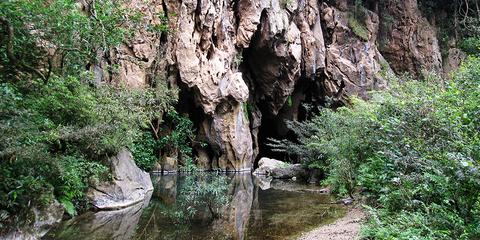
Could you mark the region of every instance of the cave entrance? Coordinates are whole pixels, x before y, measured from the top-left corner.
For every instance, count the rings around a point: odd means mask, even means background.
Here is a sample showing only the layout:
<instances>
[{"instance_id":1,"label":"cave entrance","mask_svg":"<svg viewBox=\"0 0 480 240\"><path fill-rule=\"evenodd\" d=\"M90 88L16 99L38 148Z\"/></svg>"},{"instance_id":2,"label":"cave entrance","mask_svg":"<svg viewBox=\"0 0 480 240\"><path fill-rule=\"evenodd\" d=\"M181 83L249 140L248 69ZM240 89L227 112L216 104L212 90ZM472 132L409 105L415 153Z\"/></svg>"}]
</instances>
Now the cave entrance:
<instances>
[{"instance_id":1,"label":"cave entrance","mask_svg":"<svg viewBox=\"0 0 480 240\"><path fill-rule=\"evenodd\" d=\"M192 156L194 156L193 163L202 170L212 170L212 162L216 157L216 153L208 142L208 139L202 126L209 116L205 114L201 106L200 106L195 98L196 93L194 88L189 88L186 84L181 81L178 81L179 95L178 101L176 109L180 115L189 119L192 123L195 138L191 140ZM178 164L185 164L185 162L183 161Z\"/></svg>"},{"instance_id":2,"label":"cave entrance","mask_svg":"<svg viewBox=\"0 0 480 240\"><path fill-rule=\"evenodd\" d=\"M288 128L287 121L304 121L319 111L317 107L324 105L324 100L317 97L322 96L323 88L319 82L301 77L296 84L293 93L288 97L283 106L276 115L271 114L266 103L261 101L257 103L257 105L262 114L262 118L258 133L258 145L259 151L253 167L258 167L258 162L262 157L266 157L288 162L298 163L299 159L293 154L277 152L269 144L271 139L287 139L295 142L297 137L293 131Z\"/></svg>"}]
</instances>

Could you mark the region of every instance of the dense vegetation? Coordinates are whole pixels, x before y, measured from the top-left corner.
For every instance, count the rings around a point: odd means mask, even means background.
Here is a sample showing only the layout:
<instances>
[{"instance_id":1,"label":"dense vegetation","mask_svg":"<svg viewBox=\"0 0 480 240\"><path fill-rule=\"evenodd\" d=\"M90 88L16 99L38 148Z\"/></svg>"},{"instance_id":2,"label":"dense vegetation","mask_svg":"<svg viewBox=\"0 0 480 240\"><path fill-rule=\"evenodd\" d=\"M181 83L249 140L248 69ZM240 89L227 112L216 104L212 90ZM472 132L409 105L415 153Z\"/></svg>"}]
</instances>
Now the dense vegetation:
<instances>
[{"instance_id":1,"label":"dense vegetation","mask_svg":"<svg viewBox=\"0 0 480 240\"><path fill-rule=\"evenodd\" d=\"M358 189L366 198L371 214L363 233L366 238L381 239L480 239L480 62L479 58L470 58L455 75L453 80L442 87L439 81L433 78L429 81L419 82L402 78L391 80L391 87L386 91L373 93L372 99L368 102L352 98L352 106L335 109L322 109L318 115L310 120L302 123L294 122L288 123L299 138L299 143L274 140L273 144L278 150L297 154L309 167L323 169L326 175L325 184L331 185L336 193L353 195Z\"/></svg>"},{"instance_id":2,"label":"dense vegetation","mask_svg":"<svg viewBox=\"0 0 480 240\"><path fill-rule=\"evenodd\" d=\"M131 90L120 83L97 82L89 66L109 57L110 50L116 48L130 37L136 25L142 14L122 7L121 1L92 1L86 11L73 0L44 1L40 0L12 0L0 2L0 178L0 229L26 217L31 207L41 207L55 199L59 200L69 214L74 215L76 211L88 208L85 192L89 185L110 178L107 159L125 147L132 149L136 155L140 148L146 155L137 157L140 166L148 170L158 157L158 151L164 147L179 148L187 154L189 150L188 141L191 136L191 123L175 111L174 106L177 100L177 91L165 85L164 81L151 82L149 88ZM167 114L166 121L179 127L159 135L160 128L164 127L163 115ZM110 65L108 71L115 73L116 65ZM150 136L154 134L158 138L149 142ZM158 26L152 26L152 31L157 31ZM153 144L145 147L144 142Z\"/></svg>"},{"instance_id":3,"label":"dense vegetation","mask_svg":"<svg viewBox=\"0 0 480 240\"><path fill-rule=\"evenodd\" d=\"M192 122L174 109L178 96L177 90L160 79L152 80L145 89L130 89L117 82L103 82L94 76L92 66L110 58L110 53L131 37L141 20L143 14L122 7L123 0L88 1L88 6L80 7L76 0L6 0L0 2L0 230L24 218L32 207L41 207L57 199L71 216L89 207L85 192L91 184L110 178L107 159L123 148L130 148L140 168L151 170L163 155L178 155L185 171L196 171L191 154L190 142L193 138ZM363 233L366 238L387 239L480 239L480 59L471 57L449 82L429 77L420 83L406 78L392 79L388 91L374 93L369 102L353 98L351 106L334 109L322 109L317 116L306 122L292 122L288 124L298 137L298 142L275 141L271 144L279 150L295 155L311 168L321 168L326 176L325 182L338 194L352 196L359 191L365 197L370 210L370 218ZM436 12L454 10L454 24L439 20L443 43L449 38L462 39L456 44L470 55L477 55L480 47L480 10L477 1L469 0L441 1L419 0L422 10L432 19ZM181 191L178 204L170 214L175 220L191 219L199 208L207 208L213 217L217 217L219 210L227 201L225 179L217 177L210 186L205 175L195 173L190 176ZM364 1L356 0L348 22L356 35L366 40L366 29L360 23L365 13L361 5ZM167 27L161 24L153 26L141 26L153 32L169 31ZM118 66L111 64L103 69L113 75ZM284 0L285 8L291 0Z\"/></svg>"}]
</instances>

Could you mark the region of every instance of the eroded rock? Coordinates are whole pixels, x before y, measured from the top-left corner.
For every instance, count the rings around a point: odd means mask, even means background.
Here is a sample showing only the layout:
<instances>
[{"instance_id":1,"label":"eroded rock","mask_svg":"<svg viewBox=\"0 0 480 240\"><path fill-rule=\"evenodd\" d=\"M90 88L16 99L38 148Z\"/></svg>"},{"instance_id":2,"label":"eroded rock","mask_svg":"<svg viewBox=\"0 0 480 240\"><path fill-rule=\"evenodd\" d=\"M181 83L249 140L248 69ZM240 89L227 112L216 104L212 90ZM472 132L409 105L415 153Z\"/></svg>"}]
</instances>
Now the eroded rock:
<instances>
[{"instance_id":1,"label":"eroded rock","mask_svg":"<svg viewBox=\"0 0 480 240\"><path fill-rule=\"evenodd\" d=\"M376 44L379 25L379 19L376 13L363 8L364 19L352 19L348 11L342 11L336 8L328 6L324 4L322 10L323 20L326 24L327 28L331 33L331 43L327 45L326 68L326 79L324 82L325 92L328 97L334 98L334 100L345 102L349 95L357 95L367 99L369 91L386 87L386 82L381 73L390 71L390 67L378 50ZM363 29L365 36L359 36L359 33L353 30L351 24L357 24L356 28Z\"/></svg>"},{"instance_id":2,"label":"eroded rock","mask_svg":"<svg viewBox=\"0 0 480 240\"><path fill-rule=\"evenodd\" d=\"M248 120L243 113L243 103L248 100L249 91L243 79L242 74L235 69L235 60L239 53L236 48L235 17L233 6L224 1L207 1L195 2L185 1L180 5L177 25L181 30L176 35L177 42L174 50L179 70L180 80L195 90L195 99L208 117L201 126L207 142L216 150L218 158L216 163L201 165L224 170L241 171L250 169L253 161L252 142ZM242 40L248 43L248 36Z\"/></svg>"},{"instance_id":3,"label":"eroded rock","mask_svg":"<svg viewBox=\"0 0 480 240\"><path fill-rule=\"evenodd\" d=\"M406 71L418 76L425 70L441 73L442 63L435 30L422 15L415 0L401 1L369 1L361 11L365 15L352 26L352 1L341 0L329 1L305 0L301 1L251 0L228 1L208 0L163 0L130 0L128 5L145 13L142 24L136 31L130 41L109 53L110 61L120 66L118 73L108 72L108 62L104 61L92 66L97 78L107 82L123 82L132 87L141 87L153 79L167 81L169 86L185 85L191 95L196 108L201 109L194 126L199 130L198 137L209 146L199 150L199 166L203 169L216 169L232 171L250 170L259 151L259 127L263 120L275 118L297 120L302 103L325 104L332 100L336 103L346 103L349 96L354 94L367 99L369 90L383 89L386 85L385 75ZM162 33L149 31L147 26L164 23L160 16L164 16L171 31ZM179 163L164 158L160 170L176 171ZM281 110L289 105L288 111ZM450 62L444 67L449 68Z\"/></svg>"},{"instance_id":4,"label":"eroded rock","mask_svg":"<svg viewBox=\"0 0 480 240\"><path fill-rule=\"evenodd\" d=\"M402 1L390 0L380 1L380 10L384 27L380 43L381 51L395 72L399 73L403 72L407 72L415 76L422 76L422 71L427 71L434 72L438 74L442 74L442 58L435 29L422 14L418 7L417 0L406 0Z\"/></svg>"},{"instance_id":5,"label":"eroded rock","mask_svg":"<svg viewBox=\"0 0 480 240\"><path fill-rule=\"evenodd\" d=\"M252 41L249 48L249 68L256 83L257 87L257 92L268 107L269 114L276 115L285 102L288 96L293 92L295 84L300 76L300 70L302 54L301 38L300 37L301 33L297 26L290 18L288 12L281 8L279 2L272 2L272 6L264 11L261 20L260 27Z\"/></svg>"}]
</instances>

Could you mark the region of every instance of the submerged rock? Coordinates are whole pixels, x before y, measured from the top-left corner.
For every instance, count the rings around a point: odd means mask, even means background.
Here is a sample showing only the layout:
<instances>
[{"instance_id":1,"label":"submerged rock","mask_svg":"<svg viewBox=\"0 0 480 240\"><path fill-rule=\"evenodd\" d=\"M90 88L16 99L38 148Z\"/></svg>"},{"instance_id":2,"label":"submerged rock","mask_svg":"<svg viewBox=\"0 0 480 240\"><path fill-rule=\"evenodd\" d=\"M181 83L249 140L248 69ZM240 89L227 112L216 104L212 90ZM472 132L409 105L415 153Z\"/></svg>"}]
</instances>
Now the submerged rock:
<instances>
[{"instance_id":1,"label":"submerged rock","mask_svg":"<svg viewBox=\"0 0 480 240\"><path fill-rule=\"evenodd\" d=\"M124 149L117 154L117 156L110 158L110 165L113 178L113 181L109 182L103 182L89 189L88 196L96 208L101 209L121 209L144 200L148 192L154 189L151 180L150 175L137 167L133 159L132 155L128 150Z\"/></svg>"},{"instance_id":2,"label":"submerged rock","mask_svg":"<svg viewBox=\"0 0 480 240\"><path fill-rule=\"evenodd\" d=\"M300 164L291 164L277 160L264 157L260 159L259 163L259 167L255 170L253 174L258 175L266 175L276 179L290 179L294 177L300 178L304 178L306 175L306 169Z\"/></svg>"}]
</instances>

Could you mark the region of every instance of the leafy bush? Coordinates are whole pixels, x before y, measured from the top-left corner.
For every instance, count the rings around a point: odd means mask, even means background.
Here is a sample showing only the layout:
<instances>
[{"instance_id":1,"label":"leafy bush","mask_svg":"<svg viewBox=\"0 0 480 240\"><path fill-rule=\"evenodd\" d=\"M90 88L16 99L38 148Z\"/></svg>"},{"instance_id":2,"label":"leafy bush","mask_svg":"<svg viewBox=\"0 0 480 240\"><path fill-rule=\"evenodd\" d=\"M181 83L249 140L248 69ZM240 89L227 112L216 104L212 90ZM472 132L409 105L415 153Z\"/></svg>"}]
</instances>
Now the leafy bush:
<instances>
[{"instance_id":1,"label":"leafy bush","mask_svg":"<svg viewBox=\"0 0 480 240\"><path fill-rule=\"evenodd\" d=\"M82 82L73 77L62 78L54 76L46 84L42 82L30 82L28 88L21 84L1 83L0 88L0 159L2 163L0 167L0 183L1 208L7 211L9 216L20 216L28 211L28 206L44 204L55 198L61 202L69 214L74 215L78 209L86 209L88 205L84 192L93 181L108 178L108 168L104 164L107 158L117 153L119 149L132 146L139 135L145 134L140 129L148 125L153 111L150 105L152 101L145 92L150 90L132 90L108 86L96 86Z\"/></svg>"},{"instance_id":2,"label":"leafy bush","mask_svg":"<svg viewBox=\"0 0 480 240\"><path fill-rule=\"evenodd\" d=\"M382 239L478 239L480 235L479 228L480 166L480 101L480 60L472 57L461 68L450 83L443 89L434 83L405 80L401 82L392 81L389 91L374 93L369 103L353 98L352 106L335 109L322 109L319 115L304 123L288 123L299 138L299 143L277 140L272 144L277 150L293 152L309 166L321 166L327 176L326 183L332 185L333 189L342 194L352 193L357 187L367 196L372 207L370 219L363 233L365 238Z\"/></svg>"},{"instance_id":3,"label":"leafy bush","mask_svg":"<svg viewBox=\"0 0 480 240\"><path fill-rule=\"evenodd\" d=\"M164 82L152 82L152 88L133 90L119 86L99 85L92 80L93 73L84 71L92 64L96 64L100 57L108 57L109 51L126 41L132 34L141 19L141 13L127 9L123 1L87 1L83 9L76 0L8 0L0 2L0 84L0 209L0 220L4 226L14 226L14 222L26 215L31 207L46 204L55 198L61 202L69 214L74 215L76 211L88 207L84 192L91 183L108 177L108 168L104 164L106 158L117 153L119 149L132 146L134 142L142 133L141 129L148 128L152 120L158 118L171 109L177 98L177 92L168 88ZM157 27L164 29L165 18ZM115 65L105 66L110 71L114 71Z\"/></svg>"},{"instance_id":4,"label":"leafy bush","mask_svg":"<svg viewBox=\"0 0 480 240\"><path fill-rule=\"evenodd\" d=\"M207 211L213 220L220 217L221 211L229 202L229 197L227 193L229 187L226 176L216 173L207 173L196 170L188 175L180 187L175 206L169 208L164 211L170 219L175 222L188 222L193 220L197 213Z\"/></svg>"},{"instance_id":5,"label":"leafy bush","mask_svg":"<svg viewBox=\"0 0 480 240\"><path fill-rule=\"evenodd\" d=\"M119 1L108 0L91 2L87 7L88 12L84 12L75 0L56 0L52 1L34 0L8 0L0 2L0 13L1 18L0 25L3 36L8 36L8 27L13 30L11 37L4 38L2 42L0 61L6 68L2 73L11 78L18 79L20 73L28 73L47 81L50 74L64 75L81 73L87 63L95 63L99 52L105 52L117 46L130 36L141 18L141 13L126 8L123 0ZM9 45L12 49L12 54L7 54ZM41 70L42 66L46 70Z\"/></svg>"},{"instance_id":6,"label":"leafy bush","mask_svg":"<svg viewBox=\"0 0 480 240\"><path fill-rule=\"evenodd\" d=\"M155 164L159 159L159 154L158 143L155 139L150 131L142 131L139 135L137 140L134 141L134 143L130 149L134 158L136 165L142 169L146 171L151 171Z\"/></svg>"},{"instance_id":7,"label":"leafy bush","mask_svg":"<svg viewBox=\"0 0 480 240\"><path fill-rule=\"evenodd\" d=\"M468 38L464 38L461 42L460 40L459 46L462 50L468 54L479 54L480 52L480 37L466 37Z\"/></svg>"}]
</instances>

